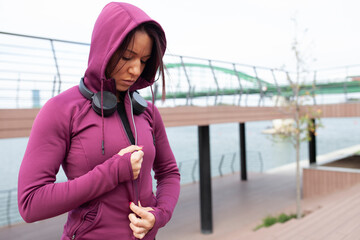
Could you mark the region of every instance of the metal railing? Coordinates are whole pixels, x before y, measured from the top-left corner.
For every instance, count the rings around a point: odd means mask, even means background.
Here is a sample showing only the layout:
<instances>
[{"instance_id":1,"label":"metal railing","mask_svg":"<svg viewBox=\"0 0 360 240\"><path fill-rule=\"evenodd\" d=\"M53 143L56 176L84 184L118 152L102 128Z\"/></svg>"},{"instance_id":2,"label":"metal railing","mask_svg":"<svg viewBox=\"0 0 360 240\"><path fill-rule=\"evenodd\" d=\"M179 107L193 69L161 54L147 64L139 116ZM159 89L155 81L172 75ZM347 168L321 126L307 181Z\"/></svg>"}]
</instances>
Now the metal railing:
<instances>
[{"instance_id":1,"label":"metal railing","mask_svg":"<svg viewBox=\"0 0 360 240\"><path fill-rule=\"evenodd\" d=\"M17 188L12 189L0 191L0 227L10 226L16 223L23 222L18 210L17 199ZM215 156L212 161L212 176L223 176L227 174L234 174L240 171L239 157L237 152L222 154L220 158ZM198 170L199 162L197 158L196 160L192 160L184 161L178 163L179 170L181 174L181 184L194 183L199 180L199 168ZM248 164L248 170L252 172L263 172L263 160L260 152L254 151L248 151L248 156L250 156L247 162ZM153 183L153 187L155 190L155 180Z\"/></svg>"},{"instance_id":2,"label":"metal railing","mask_svg":"<svg viewBox=\"0 0 360 240\"><path fill-rule=\"evenodd\" d=\"M18 210L17 199L17 189L11 189L7 190L4 190L0 191L0 227L5 226L10 226L16 223L23 221L20 215Z\"/></svg>"},{"instance_id":3,"label":"metal railing","mask_svg":"<svg viewBox=\"0 0 360 240\"><path fill-rule=\"evenodd\" d=\"M211 164L211 173L212 177L219 176L224 176L228 174L233 174L241 170L239 156L239 152L232 152L228 153L219 155L212 157ZM198 159L194 160L190 160L182 161L178 163L178 167L181 174L181 180L182 184L193 183L197 182L199 179L199 160ZM251 172L264 172L264 167L263 159L260 151L247 151L248 156L247 163L247 170Z\"/></svg>"},{"instance_id":4,"label":"metal railing","mask_svg":"<svg viewBox=\"0 0 360 240\"><path fill-rule=\"evenodd\" d=\"M50 98L77 84L86 70L89 50L89 44L55 39L0 32L0 108L27 108L40 107ZM292 95L287 76L293 77L293 73L278 69L206 59L175 55L165 55L164 60L167 67L166 85L167 101L163 104L159 99L158 106L196 105L216 105L225 104L247 106L273 106L278 104L278 98L272 98L278 96L288 97ZM303 94L309 92L314 99L309 104L320 103L325 99L318 95L337 93L342 95L336 101L346 101L350 99L359 99L360 81L355 81L360 74L360 64L335 68L308 72L304 81ZM150 98L151 94L150 89L140 91L144 97ZM156 81L157 89L161 89L161 83Z\"/></svg>"}]
</instances>

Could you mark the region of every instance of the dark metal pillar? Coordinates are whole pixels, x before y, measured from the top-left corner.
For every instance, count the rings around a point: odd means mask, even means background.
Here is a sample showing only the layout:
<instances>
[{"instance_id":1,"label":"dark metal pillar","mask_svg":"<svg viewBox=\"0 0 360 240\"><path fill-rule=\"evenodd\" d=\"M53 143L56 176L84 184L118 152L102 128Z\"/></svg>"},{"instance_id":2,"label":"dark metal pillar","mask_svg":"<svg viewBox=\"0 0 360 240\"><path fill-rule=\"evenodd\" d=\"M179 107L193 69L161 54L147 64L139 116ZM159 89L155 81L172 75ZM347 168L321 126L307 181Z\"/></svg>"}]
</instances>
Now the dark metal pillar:
<instances>
[{"instance_id":1,"label":"dark metal pillar","mask_svg":"<svg viewBox=\"0 0 360 240\"><path fill-rule=\"evenodd\" d=\"M247 180L247 176L246 159L246 147L245 130L245 123L241 123L239 124L240 132L240 157L241 165L240 163L241 169L241 180L245 181Z\"/></svg>"},{"instance_id":2,"label":"dark metal pillar","mask_svg":"<svg viewBox=\"0 0 360 240\"><path fill-rule=\"evenodd\" d=\"M311 119L313 126L314 130L315 129L314 133L313 131L309 131L309 135L311 139L310 138L309 145L309 163L312 164L316 164L316 141L315 130L316 132L315 125L315 119Z\"/></svg>"},{"instance_id":3,"label":"dark metal pillar","mask_svg":"<svg viewBox=\"0 0 360 240\"><path fill-rule=\"evenodd\" d=\"M201 225L201 231L205 234L209 234L213 232L212 207L212 202L211 179L210 154L210 145L209 130L209 126L198 126L199 153L199 162L200 184L200 203Z\"/></svg>"}]
</instances>

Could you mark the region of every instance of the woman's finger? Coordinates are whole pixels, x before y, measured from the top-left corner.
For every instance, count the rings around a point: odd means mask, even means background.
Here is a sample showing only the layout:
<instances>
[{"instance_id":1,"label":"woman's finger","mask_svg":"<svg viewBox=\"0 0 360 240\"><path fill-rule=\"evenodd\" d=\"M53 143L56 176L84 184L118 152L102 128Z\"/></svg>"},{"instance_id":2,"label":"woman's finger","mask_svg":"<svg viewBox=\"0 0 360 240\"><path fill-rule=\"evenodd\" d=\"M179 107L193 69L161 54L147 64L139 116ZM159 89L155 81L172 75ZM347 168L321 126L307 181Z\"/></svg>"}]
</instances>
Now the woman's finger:
<instances>
[{"instance_id":1,"label":"woman's finger","mask_svg":"<svg viewBox=\"0 0 360 240\"><path fill-rule=\"evenodd\" d=\"M137 179L141 169L143 159L143 155L144 155L143 151L139 150L137 151L132 153L131 156L131 162L133 173L134 179Z\"/></svg>"},{"instance_id":2,"label":"woman's finger","mask_svg":"<svg viewBox=\"0 0 360 240\"><path fill-rule=\"evenodd\" d=\"M129 225L133 232L134 233L139 234L146 233L147 231L145 228L136 226L135 224L131 223Z\"/></svg>"},{"instance_id":3,"label":"woman's finger","mask_svg":"<svg viewBox=\"0 0 360 240\"><path fill-rule=\"evenodd\" d=\"M139 234L133 233L134 236L139 239L143 239L146 233Z\"/></svg>"},{"instance_id":4,"label":"woman's finger","mask_svg":"<svg viewBox=\"0 0 360 240\"><path fill-rule=\"evenodd\" d=\"M120 150L118 154L121 156L122 156L127 153L131 153L135 151L138 151L142 149L142 146L132 145L129 146Z\"/></svg>"},{"instance_id":5,"label":"woman's finger","mask_svg":"<svg viewBox=\"0 0 360 240\"><path fill-rule=\"evenodd\" d=\"M142 160L142 159L144 155L144 153L141 149L133 152L132 151L131 158L132 159L135 161L139 161Z\"/></svg>"},{"instance_id":6,"label":"woman's finger","mask_svg":"<svg viewBox=\"0 0 360 240\"><path fill-rule=\"evenodd\" d=\"M142 207L141 204L138 206L137 206L133 203L130 204L130 208L138 217L139 215L138 221L133 220L135 221L133 222L136 226L141 227L143 227L148 230L149 230L153 227L155 222L155 218L153 214L148 211L153 210L152 208L148 207Z\"/></svg>"}]
</instances>

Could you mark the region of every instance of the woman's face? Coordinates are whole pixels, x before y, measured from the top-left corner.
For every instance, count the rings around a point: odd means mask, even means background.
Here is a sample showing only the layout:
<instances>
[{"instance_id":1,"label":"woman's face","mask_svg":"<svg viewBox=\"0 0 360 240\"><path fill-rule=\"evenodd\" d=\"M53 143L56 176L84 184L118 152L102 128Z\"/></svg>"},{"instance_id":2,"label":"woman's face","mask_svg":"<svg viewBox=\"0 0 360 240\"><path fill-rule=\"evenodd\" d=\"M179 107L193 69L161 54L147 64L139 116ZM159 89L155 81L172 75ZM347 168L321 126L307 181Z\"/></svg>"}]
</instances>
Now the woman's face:
<instances>
[{"instance_id":1,"label":"woman's face","mask_svg":"<svg viewBox=\"0 0 360 240\"><path fill-rule=\"evenodd\" d=\"M135 82L139 77L143 71L145 67L147 61L151 56L152 51L153 41L146 32L141 31L137 31L134 35L124 53L116 65L116 66L109 76L115 80L116 86L117 91L125 91L129 89ZM114 55L110 61L112 63Z\"/></svg>"}]
</instances>

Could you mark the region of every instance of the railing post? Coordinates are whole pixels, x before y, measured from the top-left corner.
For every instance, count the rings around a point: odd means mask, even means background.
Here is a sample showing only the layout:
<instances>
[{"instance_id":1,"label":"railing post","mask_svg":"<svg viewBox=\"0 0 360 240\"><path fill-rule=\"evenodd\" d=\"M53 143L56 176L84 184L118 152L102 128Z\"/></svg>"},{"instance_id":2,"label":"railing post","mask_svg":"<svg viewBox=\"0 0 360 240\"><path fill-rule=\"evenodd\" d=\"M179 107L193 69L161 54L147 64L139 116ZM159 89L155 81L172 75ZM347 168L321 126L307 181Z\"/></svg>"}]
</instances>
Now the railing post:
<instances>
[{"instance_id":1,"label":"railing post","mask_svg":"<svg viewBox=\"0 0 360 240\"><path fill-rule=\"evenodd\" d=\"M255 65L253 68L255 75L255 76L257 80L259 85L260 97L258 104L258 106L260 106L260 102L262 101L264 105L263 96L264 98L263 94L264 95L261 82L259 78L258 77L257 71Z\"/></svg>"},{"instance_id":2,"label":"railing post","mask_svg":"<svg viewBox=\"0 0 360 240\"><path fill-rule=\"evenodd\" d=\"M55 95L56 81L56 75L54 75L53 86L52 93L52 97L56 96Z\"/></svg>"},{"instance_id":3,"label":"railing post","mask_svg":"<svg viewBox=\"0 0 360 240\"><path fill-rule=\"evenodd\" d=\"M192 87L191 84L190 79L187 72L183 59L183 56L180 56L181 65L182 65L184 72L186 78L188 83L188 89L189 87L186 101L186 105L188 105L188 104L189 98L191 103L191 91Z\"/></svg>"},{"instance_id":4,"label":"railing post","mask_svg":"<svg viewBox=\"0 0 360 240\"><path fill-rule=\"evenodd\" d=\"M59 80L58 93L59 94L61 90L61 80L60 73L57 60L56 54L52 38L50 41L52 49L53 55L54 60L56 69L57 71L57 75Z\"/></svg>"},{"instance_id":5,"label":"railing post","mask_svg":"<svg viewBox=\"0 0 360 240\"><path fill-rule=\"evenodd\" d=\"M260 151L258 151L258 153L260 164L260 171L262 174L263 170L263 161L262 156Z\"/></svg>"},{"instance_id":6,"label":"railing post","mask_svg":"<svg viewBox=\"0 0 360 240\"><path fill-rule=\"evenodd\" d=\"M315 119L311 119L313 125L312 127L314 130L314 131L311 131L311 127L310 128L309 133L311 140L310 138L309 145L309 164L316 164L316 139L315 132L316 131L315 124Z\"/></svg>"},{"instance_id":7,"label":"railing post","mask_svg":"<svg viewBox=\"0 0 360 240\"><path fill-rule=\"evenodd\" d=\"M222 171L222 166L225 156L226 155L222 154L218 169L220 176L223 176Z\"/></svg>"},{"instance_id":8,"label":"railing post","mask_svg":"<svg viewBox=\"0 0 360 240\"><path fill-rule=\"evenodd\" d=\"M201 230L203 234L209 234L213 232L212 207L212 200L211 181L211 177L210 154L210 143L209 130L209 126L198 126L199 155L200 191L200 203L201 225Z\"/></svg>"},{"instance_id":9,"label":"railing post","mask_svg":"<svg viewBox=\"0 0 360 240\"><path fill-rule=\"evenodd\" d=\"M233 156L231 164L232 173L236 172L235 171L234 167L234 163L236 158L236 153L237 152L233 153Z\"/></svg>"},{"instance_id":10,"label":"railing post","mask_svg":"<svg viewBox=\"0 0 360 240\"><path fill-rule=\"evenodd\" d=\"M236 67L235 63L233 63L234 73L236 74L239 84L239 90L240 88L239 93L239 97L238 104L240 107L241 103L241 97L243 93L243 88L241 83L241 79L236 69Z\"/></svg>"},{"instance_id":11,"label":"railing post","mask_svg":"<svg viewBox=\"0 0 360 240\"><path fill-rule=\"evenodd\" d=\"M192 173L192 177L194 184L196 181L195 174L196 166L198 163L199 162L195 161L193 166Z\"/></svg>"},{"instance_id":12,"label":"railing post","mask_svg":"<svg viewBox=\"0 0 360 240\"><path fill-rule=\"evenodd\" d=\"M183 162L179 162L178 168L180 173L181 173L182 163Z\"/></svg>"},{"instance_id":13,"label":"railing post","mask_svg":"<svg viewBox=\"0 0 360 240\"><path fill-rule=\"evenodd\" d=\"M241 180L245 181L247 180L247 176L246 159L246 148L245 127L245 123L241 123L239 124L240 132L240 158L241 164L240 162L241 170Z\"/></svg>"},{"instance_id":14,"label":"railing post","mask_svg":"<svg viewBox=\"0 0 360 240\"><path fill-rule=\"evenodd\" d=\"M11 200L11 196L12 190L9 190L8 193L7 205L6 212L8 226L11 226L11 218L10 214Z\"/></svg>"},{"instance_id":15,"label":"railing post","mask_svg":"<svg viewBox=\"0 0 360 240\"><path fill-rule=\"evenodd\" d=\"M219 93L219 86L217 78L213 67L212 64L211 60L208 60L210 68L212 72L213 77L216 85L217 90L216 91L215 101L214 105L217 105L217 100Z\"/></svg>"}]
</instances>

